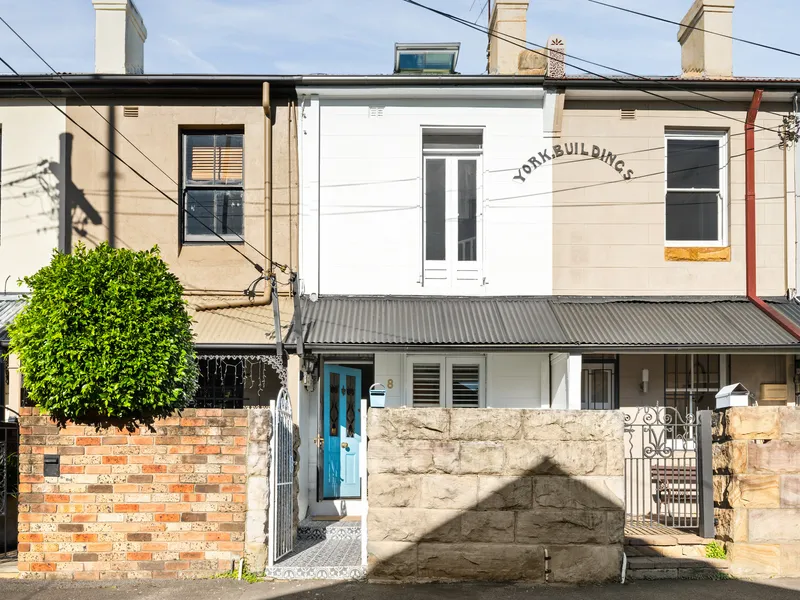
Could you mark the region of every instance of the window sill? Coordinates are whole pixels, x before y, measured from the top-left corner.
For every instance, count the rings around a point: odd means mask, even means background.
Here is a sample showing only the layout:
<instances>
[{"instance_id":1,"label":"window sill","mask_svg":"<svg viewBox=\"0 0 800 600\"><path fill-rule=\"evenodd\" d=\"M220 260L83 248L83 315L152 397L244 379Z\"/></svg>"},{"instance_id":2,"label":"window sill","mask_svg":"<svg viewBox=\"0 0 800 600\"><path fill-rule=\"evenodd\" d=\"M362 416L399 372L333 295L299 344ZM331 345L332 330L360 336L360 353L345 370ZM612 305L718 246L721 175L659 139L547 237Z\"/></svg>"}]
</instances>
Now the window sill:
<instances>
[{"instance_id":1,"label":"window sill","mask_svg":"<svg viewBox=\"0 0 800 600\"><path fill-rule=\"evenodd\" d=\"M730 262L731 258L731 252L730 245L726 247L665 247L664 252L664 257L665 261L702 262Z\"/></svg>"},{"instance_id":2,"label":"window sill","mask_svg":"<svg viewBox=\"0 0 800 600\"><path fill-rule=\"evenodd\" d=\"M181 243L184 246L216 245L226 245L230 244L235 245L244 245L244 240L239 237L230 237L223 235L222 238L214 236L209 236L206 238L193 238L183 239Z\"/></svg>"}]
</instances>

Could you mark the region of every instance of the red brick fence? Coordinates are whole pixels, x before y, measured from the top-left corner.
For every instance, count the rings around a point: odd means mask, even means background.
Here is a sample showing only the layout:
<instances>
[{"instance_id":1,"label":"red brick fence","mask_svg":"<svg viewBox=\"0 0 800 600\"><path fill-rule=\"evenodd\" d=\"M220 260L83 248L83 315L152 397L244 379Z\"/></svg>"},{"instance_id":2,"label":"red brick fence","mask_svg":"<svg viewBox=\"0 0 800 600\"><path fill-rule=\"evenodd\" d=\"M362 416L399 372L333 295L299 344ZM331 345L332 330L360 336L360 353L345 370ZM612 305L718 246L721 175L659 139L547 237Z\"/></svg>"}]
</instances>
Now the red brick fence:
<instances>
[{"instance_id":1,"label":"red brick fence","mask_svg":"<svg viewBox=\"0 0 800 600\"><path fill-rule=\"evenodd\" d=\"M258 411L209 409L184 410L181 415L159 420L150 431L144 428L130 432L113 428L70 425L62 428L35 409L23 409L20 424L20 471L19 570L23 578L49 578L87 579L204 577L230 568L232 560L244 556L246 520L261 524L259 545L266 547L266 498L256 498L255 506L265 514L248 514L248 463L263 469L268 460L253 460L247 452L268 453L269 426L256 428L263 440L250 440L248 422ZM45 455L58 455L60 475L45 476ZM263 496L266 486L256 486ZM266 472L253 473L264 479Z\"/></svg>"}]
</instances>

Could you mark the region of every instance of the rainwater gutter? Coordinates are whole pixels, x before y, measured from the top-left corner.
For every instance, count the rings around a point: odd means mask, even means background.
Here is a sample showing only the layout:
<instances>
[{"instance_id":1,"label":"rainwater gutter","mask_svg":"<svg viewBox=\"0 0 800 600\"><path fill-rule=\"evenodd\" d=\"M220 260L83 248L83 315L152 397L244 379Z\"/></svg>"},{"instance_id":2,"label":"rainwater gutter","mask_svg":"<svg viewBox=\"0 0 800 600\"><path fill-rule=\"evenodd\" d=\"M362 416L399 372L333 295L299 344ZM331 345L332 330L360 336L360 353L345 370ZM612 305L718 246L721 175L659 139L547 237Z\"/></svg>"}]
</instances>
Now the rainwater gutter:
<instances>
[{"instance_id":1,"label":"rainwater gutter","mask_svg":"<svg viewBox=\"0 0 800 600\"><path fill-rule=\"evenodd\" d=\"M755 124L763 94L763 89L756 89L747 113L745 124L745 230L746 256L746 292L748 300L794 337L800 342L800 329L757 295L756 286L756 192L755 169Z\"/></svg>"}]
</instances>

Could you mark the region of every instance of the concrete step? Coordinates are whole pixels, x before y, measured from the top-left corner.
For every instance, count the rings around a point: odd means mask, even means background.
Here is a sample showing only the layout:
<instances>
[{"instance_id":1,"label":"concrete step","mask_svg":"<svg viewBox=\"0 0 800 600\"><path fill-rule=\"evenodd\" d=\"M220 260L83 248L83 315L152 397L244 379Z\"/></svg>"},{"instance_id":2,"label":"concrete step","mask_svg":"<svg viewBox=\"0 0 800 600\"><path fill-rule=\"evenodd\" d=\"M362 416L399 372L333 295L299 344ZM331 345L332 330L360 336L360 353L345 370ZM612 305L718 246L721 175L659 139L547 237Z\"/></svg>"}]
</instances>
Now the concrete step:
<instances>
[{"instance_id":1,"label":"concrete step","mask_svg":"<svg viewBox=\"0 0 800 600\"><path fill-rule=\"evenodd\" d=\"M706 545L716 540L703 538L693 534L676 534L654 535L635 535L625 534L625 546L661 546L684 545Z\"/></svg>"},{"instance_id":2,"label":"concrete step","mask_svg":"<svg viewBox=\"0 0 800 600\"><path fill-rule=\"evenodd\" d=\"M706 558L706 544L700 545L674 545L652 546L647 546L625 545L625 553L630 557L638 556L655 557L662 556L674 558L688 557L699 558Z\"/></svg>"},{"instance_id":3,"label":"concrete step","mask_svg":"<svg viewBox=\"0 0 800 600\"><path fill-rule=\"evenodd\" d=\"M658 556L649 557L643 556L628 557L627 576L630 580L686 579L701 579L727 576L729 569L729 561L718 559L681 557L677 558Z\"/></svg>"}]
</instances>

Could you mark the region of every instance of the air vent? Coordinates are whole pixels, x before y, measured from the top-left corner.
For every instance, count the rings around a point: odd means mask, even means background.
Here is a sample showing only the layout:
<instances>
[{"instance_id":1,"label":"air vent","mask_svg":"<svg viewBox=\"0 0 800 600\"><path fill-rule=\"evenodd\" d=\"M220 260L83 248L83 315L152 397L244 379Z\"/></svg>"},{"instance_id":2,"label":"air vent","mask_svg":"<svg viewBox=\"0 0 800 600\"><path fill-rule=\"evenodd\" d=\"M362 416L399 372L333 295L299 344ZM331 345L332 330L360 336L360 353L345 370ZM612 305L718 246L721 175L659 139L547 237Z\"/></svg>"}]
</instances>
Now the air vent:
<instances>
[{"instance_id":1,"label":"air vent","mask_svg":"<svg viewBox=\"0 0 800 600\"><path fill-rule=\"evenodd\" d=\"M139 116L139 107L135 106L125 106L123 109L123 116L126 117L135 118Z\"/></svg>"},{"instance_id":2,"label":"air vent","mask_svg":"<svg viewBox=\"0 0 800 600\"><path fill-rule=\"evenodd\" d=\"M369 106L369 118L379 118L383 117L385 107L381 106Z\"/></svg>"},{"instance_id":3,"label":"air vent","mask_svg":"<svg viewBox=\"0 0 800 600\"><path fill-rule=\"evenodd\" d=\"M622 108L621 111L621 120L636 120L636 109L632 108Z\"/></svg>"}]
</instances>

